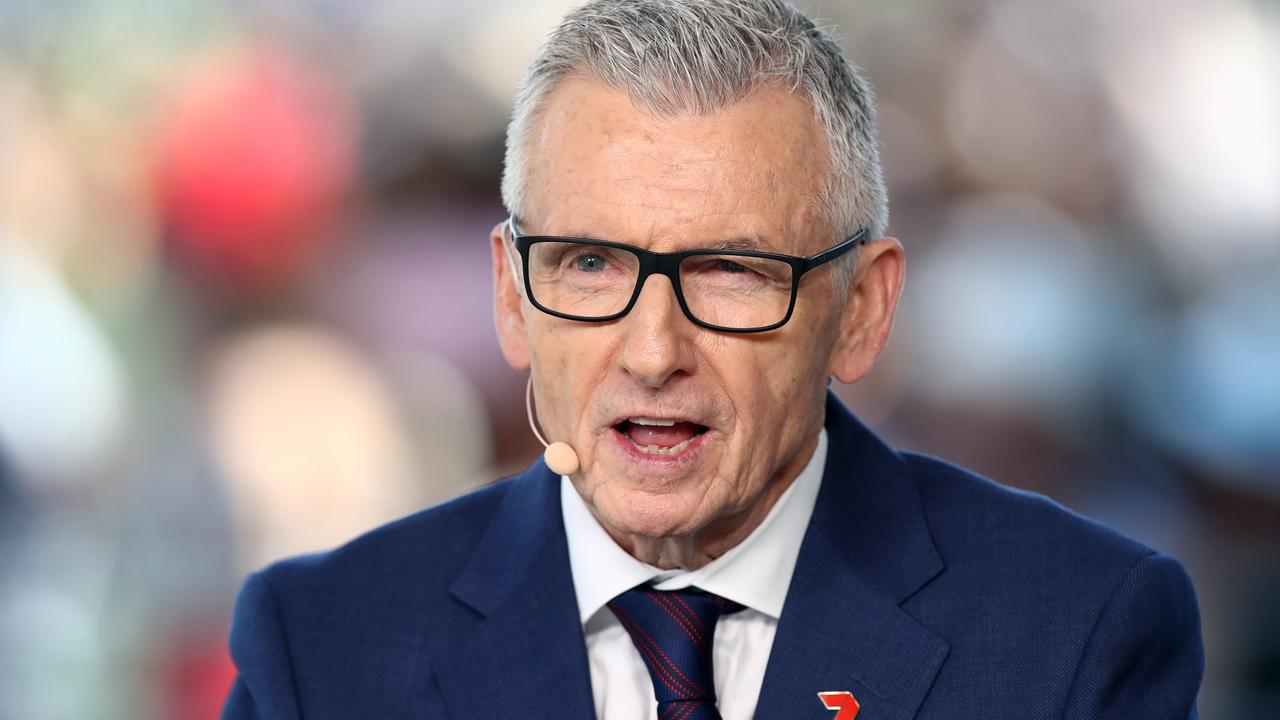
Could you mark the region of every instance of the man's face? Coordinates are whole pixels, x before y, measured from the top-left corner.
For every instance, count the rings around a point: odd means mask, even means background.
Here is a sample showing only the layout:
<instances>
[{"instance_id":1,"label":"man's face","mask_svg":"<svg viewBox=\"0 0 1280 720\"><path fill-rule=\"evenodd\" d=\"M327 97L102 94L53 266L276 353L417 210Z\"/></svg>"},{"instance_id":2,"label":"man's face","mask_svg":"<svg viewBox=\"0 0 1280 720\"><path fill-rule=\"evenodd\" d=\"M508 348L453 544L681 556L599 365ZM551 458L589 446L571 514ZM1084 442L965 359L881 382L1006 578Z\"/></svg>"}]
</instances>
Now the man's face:
<instances>
[{"instance_id":1,"label":"man's face","mask_svg":"<svg viewBox=\"0 0 1280 720\"><path fill-rule=\"evenodd\" d=\"M518 367L531 364L539 419L549 439L567 441L578 453L582 468L570 479L602 524L615 534L659 539L687 535L769 504L809 458L823 419L824 391L841 322L832 281L836 266L825 266L804 276L792 319L780 329L760 334L736 335L698 328L684 316L666 277L650 276L630 314L612 322L586 323L546 316L518 294L508 255L518 267L518 254L505 237L494 236L499 330L508 359ZM533 142L528 216L520 219L524 234L580 236L625 243L660 252L709 247L729 241L756 240L760 250L809 256L838 242L815 205L828 166L824 139L806 101L770 87L713 116L657 119L637 109L626 95L585 79L568 79L553 92Z\"/></svg>"}]
</instances>

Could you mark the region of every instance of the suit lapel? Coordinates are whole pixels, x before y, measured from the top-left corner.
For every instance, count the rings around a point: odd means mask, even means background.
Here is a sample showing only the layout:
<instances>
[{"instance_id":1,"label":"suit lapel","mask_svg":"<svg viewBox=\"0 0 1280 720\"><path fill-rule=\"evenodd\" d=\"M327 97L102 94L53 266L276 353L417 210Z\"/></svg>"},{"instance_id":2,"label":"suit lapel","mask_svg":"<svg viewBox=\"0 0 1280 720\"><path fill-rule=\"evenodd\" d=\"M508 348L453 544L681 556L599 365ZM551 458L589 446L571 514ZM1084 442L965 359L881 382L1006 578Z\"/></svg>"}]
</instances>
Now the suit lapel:
<instances>
[{"instance_id":1,"label":"suit lapel","mask_svg":"<svg viewBox=\"0 0 1280 720\"><path fill-rule=\"evenodd\" d=\"M453 650L435 667L437 681L452 719L506 717L549 718L594 718L589 672L559 505L559 483L540 461L512 482L485 536L468 565L452 587L453 595L483 617L479 625L459 634Z\"/></svg>"},{"instance_id":2,"label":"suit lapel","mask_svg":"<svg viewBox=\"0 0 1280 720\"><path fill-rule=\"evenodd\" d=\"M827 426L830 442L823 483L801 550L774 641L756 712L758 718L832 718L816 694L825 691L851 691L861 706L857 720L907 720L914 717L950 649L947 643L904 611L900 604L942 570L943 565L929 536L915 482L902 459L864 427L830 394L827 406Z\"/></svg>"}]
</instances>

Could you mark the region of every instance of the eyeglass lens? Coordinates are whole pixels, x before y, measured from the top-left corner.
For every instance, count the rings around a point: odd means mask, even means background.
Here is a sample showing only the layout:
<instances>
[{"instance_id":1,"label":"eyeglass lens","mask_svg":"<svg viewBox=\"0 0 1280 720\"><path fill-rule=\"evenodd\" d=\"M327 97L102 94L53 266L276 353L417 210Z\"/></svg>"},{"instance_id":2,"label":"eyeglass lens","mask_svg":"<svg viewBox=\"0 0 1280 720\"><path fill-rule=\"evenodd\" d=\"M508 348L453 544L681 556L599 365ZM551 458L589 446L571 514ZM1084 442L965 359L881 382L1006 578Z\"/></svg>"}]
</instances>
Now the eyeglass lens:
<instances>
[{"instance_id":1,"label":"eyeglass lens","mask_svg":"<svg viewBox=\"0 0 1280 720\"><path fill-rule=\"evenodd\" d=\"M770 326L782 321L788 312L792 290L792 268L789 263L772 259L737 255L699 254L683 258L679 268L680 286L689 312L699 321L720 327L744 329ZM639 275L640 257L626 249L591 244L543 241L530 246L528 262L529 282L534 299L549 310L585 319L607 318L624 310L634 294Z\"/></svg>"}]
</instances>

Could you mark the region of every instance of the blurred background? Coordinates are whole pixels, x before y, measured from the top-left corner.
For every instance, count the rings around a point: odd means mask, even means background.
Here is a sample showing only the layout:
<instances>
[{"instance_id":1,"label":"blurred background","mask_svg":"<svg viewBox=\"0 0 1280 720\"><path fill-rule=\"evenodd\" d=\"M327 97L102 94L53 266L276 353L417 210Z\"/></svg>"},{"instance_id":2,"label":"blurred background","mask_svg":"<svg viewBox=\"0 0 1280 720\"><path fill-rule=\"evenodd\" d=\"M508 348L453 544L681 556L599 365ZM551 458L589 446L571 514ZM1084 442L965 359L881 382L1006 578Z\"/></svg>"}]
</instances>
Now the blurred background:
<instances>
[{"instance_id":1,"label":"blurred background","mask_svg":"<svg viewBox=\"0 0 1280 720\"><path fill-rule=\"evenodd\" d=\"M0 718L214 718L233 675L224 636L242 575L280 556L333 546L370 527L514 472L538 454L521 406L524 378L504 365L492 329L487 231L504 217L498 194L503 132L516 80L540 37L573 2L545 0L244 0L0 0ZM866 421L900 446L943 456L1013 485L1045 493L1184 560L1199 590L1209 664L1199 708L1209 718L1280 718L1280 105L1280 5L1262 0L951 0L800 3L831 23L879 91L883 154L893 207L891 231L907 245L909 273L901 314L888 353L867 381L840 391Z\"/></svg>"}]
</instances>

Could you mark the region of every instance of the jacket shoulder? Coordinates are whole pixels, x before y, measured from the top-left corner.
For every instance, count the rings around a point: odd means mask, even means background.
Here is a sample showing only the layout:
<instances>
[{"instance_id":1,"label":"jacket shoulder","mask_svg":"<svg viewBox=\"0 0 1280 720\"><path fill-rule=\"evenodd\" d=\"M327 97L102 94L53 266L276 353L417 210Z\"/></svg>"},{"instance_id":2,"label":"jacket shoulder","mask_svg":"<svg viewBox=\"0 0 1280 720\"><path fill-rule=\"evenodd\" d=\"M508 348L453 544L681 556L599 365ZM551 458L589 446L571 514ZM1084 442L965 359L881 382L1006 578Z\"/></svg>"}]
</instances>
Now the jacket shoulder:
<instances>
[{"instance_id":1,"label":"jacket shoulder","mask_svg":"<svg viewBox=\"0 0 1280 720\"><path fill-rule=\"evenodd\" d=\"M913 615L951 643L951 653L921 717L948 716L944 708L958 705L1003 708L991 717L1189 717L1203 667L1195 592L1183 566L1176 560L1041 495L1009 488L937 459L903 453L919 490L929 530L945 569L907 604ZM989 674L992 667L1004 668L998 678Z\"/></svg>"},{"instance_id":2,"label":"jacket shoulder","mask_svg":"<svg viewBox=\"0 0 1280 720\"><path fill-rule=\"evenodd\" d=\"M434 587L446 590L486 531L490 519L508 489L511 479L507 478L370 530L335 549L279 560L259 572L283 603L293 596L306 596L313 604L318 597L339 601L341 595L349 595L352 602L363 605L378 597L403 599L403 592L412 589L419 592Z\"/></svg>"},{"instance_id":3,"label":"jacket shoulder","mask_svg":"<svg viewBox=\"0 0 1280 720\"><path fill-rule=\"evenodd\" d=\"M324 674L306 665L317 664L322 668L337 657L369 654L368 663L373 666L403 658L429 656L448 635L451 623L470 617L470 611L451 597L450 589L480 543L512 482L509 478L371 530L336 549L277 561L255 575L273 598L288 645L294 649L295 671L302 677L318 677Z\"/></svg>"},{"instance_id":4,"label":"jacket shoulder","mask_svg":"<svg viewBox=\"0 0 1280 720\"><path fill-rule=\"evenodd\" d=\"M239 673L223 717L299 717L320 708L343 717L398 717L425 700L413 694L429 670L428 664L459 625L476 620L470 610L452 598L450 589L486 533L513 480L508 479L377 528L333 550L282 560L248 577L237 600L229 645Z\"/></svg>"},{"instance_id":5,"label":"jacket shoulder","mask_svg":"<svg viewBox=\"0 0 1280 720\"><path fill-rule=\"evenodd\" d=\"M916 480L934 539L949 566L971 560L989 567L993 559L1050 554L1060 559L1089 564L1095 576L1100 569L1109 568L1122 573L1141 559L1156 552L1152 548L1101 523L1077 513L1043 495L1009 487L939 459L911 453L902 453Z\"/></svg>"}]
</instances>

